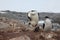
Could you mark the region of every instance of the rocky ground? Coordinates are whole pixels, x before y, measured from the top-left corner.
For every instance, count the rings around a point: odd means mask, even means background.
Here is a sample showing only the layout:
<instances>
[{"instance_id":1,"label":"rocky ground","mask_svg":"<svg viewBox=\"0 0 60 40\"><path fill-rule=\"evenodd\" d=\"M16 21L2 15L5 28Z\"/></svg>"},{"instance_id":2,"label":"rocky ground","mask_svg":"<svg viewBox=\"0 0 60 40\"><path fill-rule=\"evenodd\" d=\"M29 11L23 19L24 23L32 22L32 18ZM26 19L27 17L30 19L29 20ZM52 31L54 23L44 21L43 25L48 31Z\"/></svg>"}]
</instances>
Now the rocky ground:
<instances>
[{"instance_id":1,"label":"rocky ground","mask_svg":"<svg viewBox=\"0 0 60 40\"><path fill-rule=\"evenodd\" d=\"M60 40L60 31L54 32L50 31L48 32L42 31L44 30L39 30L39 32L29 31L31 30L26 30L26 25L22 22L17 20L5 18L6 17L0 17L0 40Z\"/></svg>"}]
</instances>

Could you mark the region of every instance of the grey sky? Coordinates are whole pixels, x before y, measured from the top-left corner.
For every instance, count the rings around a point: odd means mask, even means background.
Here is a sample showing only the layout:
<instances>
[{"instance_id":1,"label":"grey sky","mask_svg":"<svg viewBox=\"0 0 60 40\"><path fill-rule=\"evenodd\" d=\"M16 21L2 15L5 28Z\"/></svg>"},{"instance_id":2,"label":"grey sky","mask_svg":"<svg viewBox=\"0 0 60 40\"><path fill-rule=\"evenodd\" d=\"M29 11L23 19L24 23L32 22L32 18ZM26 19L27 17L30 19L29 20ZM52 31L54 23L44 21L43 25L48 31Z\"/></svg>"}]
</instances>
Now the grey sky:
<instances>
[{"instance_id":1,"label":"grey sky","mask_svg":"<svg viewBox=\"0 0 60 40\"><path fill-rule=\"evenodd\" d=\"M25 11L23 12L27 11L26 12L30 10L34 9L40 12L60 12L60 0L0 0L0 10L6 10L19 11Z\"/></svg>"}]
</instances>

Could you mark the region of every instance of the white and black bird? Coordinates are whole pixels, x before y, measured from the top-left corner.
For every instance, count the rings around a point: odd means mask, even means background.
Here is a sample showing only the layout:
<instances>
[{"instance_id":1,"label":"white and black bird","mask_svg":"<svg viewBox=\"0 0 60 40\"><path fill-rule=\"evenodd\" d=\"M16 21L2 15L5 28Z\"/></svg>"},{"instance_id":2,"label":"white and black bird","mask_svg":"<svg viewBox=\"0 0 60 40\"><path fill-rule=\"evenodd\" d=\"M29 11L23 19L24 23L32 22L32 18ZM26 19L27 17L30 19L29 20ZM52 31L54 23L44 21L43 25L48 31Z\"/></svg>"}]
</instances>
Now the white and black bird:
<instances>
[{"instance_id":1,"label":"white and black bird","mask_svg":"<svg viewBox=\"0 0 60 40\"><path fill-rule=\"evenodd\" d=\"M35 29L33 30L38 31L39 29L38 25L37 27L39 19L38 12L34 10L30 10L32 11L29 11L27 16L28 16L29 21L28 21L30 26L31 24L33 28L34 26Z\"/></svg>"},{"instance_id":2,"label":"white and black bird","mask_svg":"<svg viewBox=\"0 0 60 40\"><path fill-rule=\"evenodd\" d=\"M45 24L44 31L51 31L52 27L52 23L49 17L48 16L44 17L47 18L45 20Z\"/></svg>"}]
</instances>

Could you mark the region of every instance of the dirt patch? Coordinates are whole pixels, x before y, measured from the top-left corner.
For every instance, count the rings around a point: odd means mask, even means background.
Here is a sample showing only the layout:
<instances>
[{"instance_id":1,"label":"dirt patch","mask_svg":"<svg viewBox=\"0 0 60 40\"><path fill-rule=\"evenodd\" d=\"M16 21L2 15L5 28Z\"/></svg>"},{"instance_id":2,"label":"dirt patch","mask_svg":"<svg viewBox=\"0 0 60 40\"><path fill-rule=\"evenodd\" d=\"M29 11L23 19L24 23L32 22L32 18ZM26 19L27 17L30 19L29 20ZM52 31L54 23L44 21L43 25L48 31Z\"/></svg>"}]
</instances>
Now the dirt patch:
<instances>
[{"instance_id":1,"label":"dirt patch","mask_svg":"<svg viewBox=\"0 0 60 40\"><path fill-rule=\"evenodd\" d=\"M37 32L34 32L34 31L28 31L28 30L25 30L25 25L24 24L22 24L22 22L16 20L12 20L12 19L0 18L0 22L2 22L1 24L4 24L0 26L0 27L3 26L3 29L2 29L3 31L0 30L0 40L60 40L60 31L57 32L52 32L51 30L50 32L41 31L41 30ZM7 28L5 28L5 25L7 26ZM7 23L8 25L6 25ZM4 25L4 26L3 25Z\"/></svg>"}]
</instances>

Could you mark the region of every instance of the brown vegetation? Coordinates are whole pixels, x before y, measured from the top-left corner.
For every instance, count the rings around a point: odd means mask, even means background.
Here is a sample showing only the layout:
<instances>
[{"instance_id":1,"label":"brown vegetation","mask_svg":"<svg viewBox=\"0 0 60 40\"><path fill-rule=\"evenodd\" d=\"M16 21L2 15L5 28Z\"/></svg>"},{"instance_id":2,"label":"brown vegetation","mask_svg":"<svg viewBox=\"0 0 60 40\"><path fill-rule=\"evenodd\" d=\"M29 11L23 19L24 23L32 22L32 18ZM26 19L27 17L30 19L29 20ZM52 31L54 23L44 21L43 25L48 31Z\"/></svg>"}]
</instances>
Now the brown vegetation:
<instances>
[{"instance_id":1,"label":"brown vegetation","mask_svg":"<svg viewBox=\"0 0 60 40\"><path fill-rule=\"evenodd\" d=\"M0 40L60 40L60 31L58 32L50 32L52 31L48 32L41 31L37 32L32 31L28 31L24 30L27 28L25 28L26 26L20 21L12 19L9 19L4 17L0 17L0 36ZM2 26L4 28L1 29Z\"/></svg>"}]
</instances>

